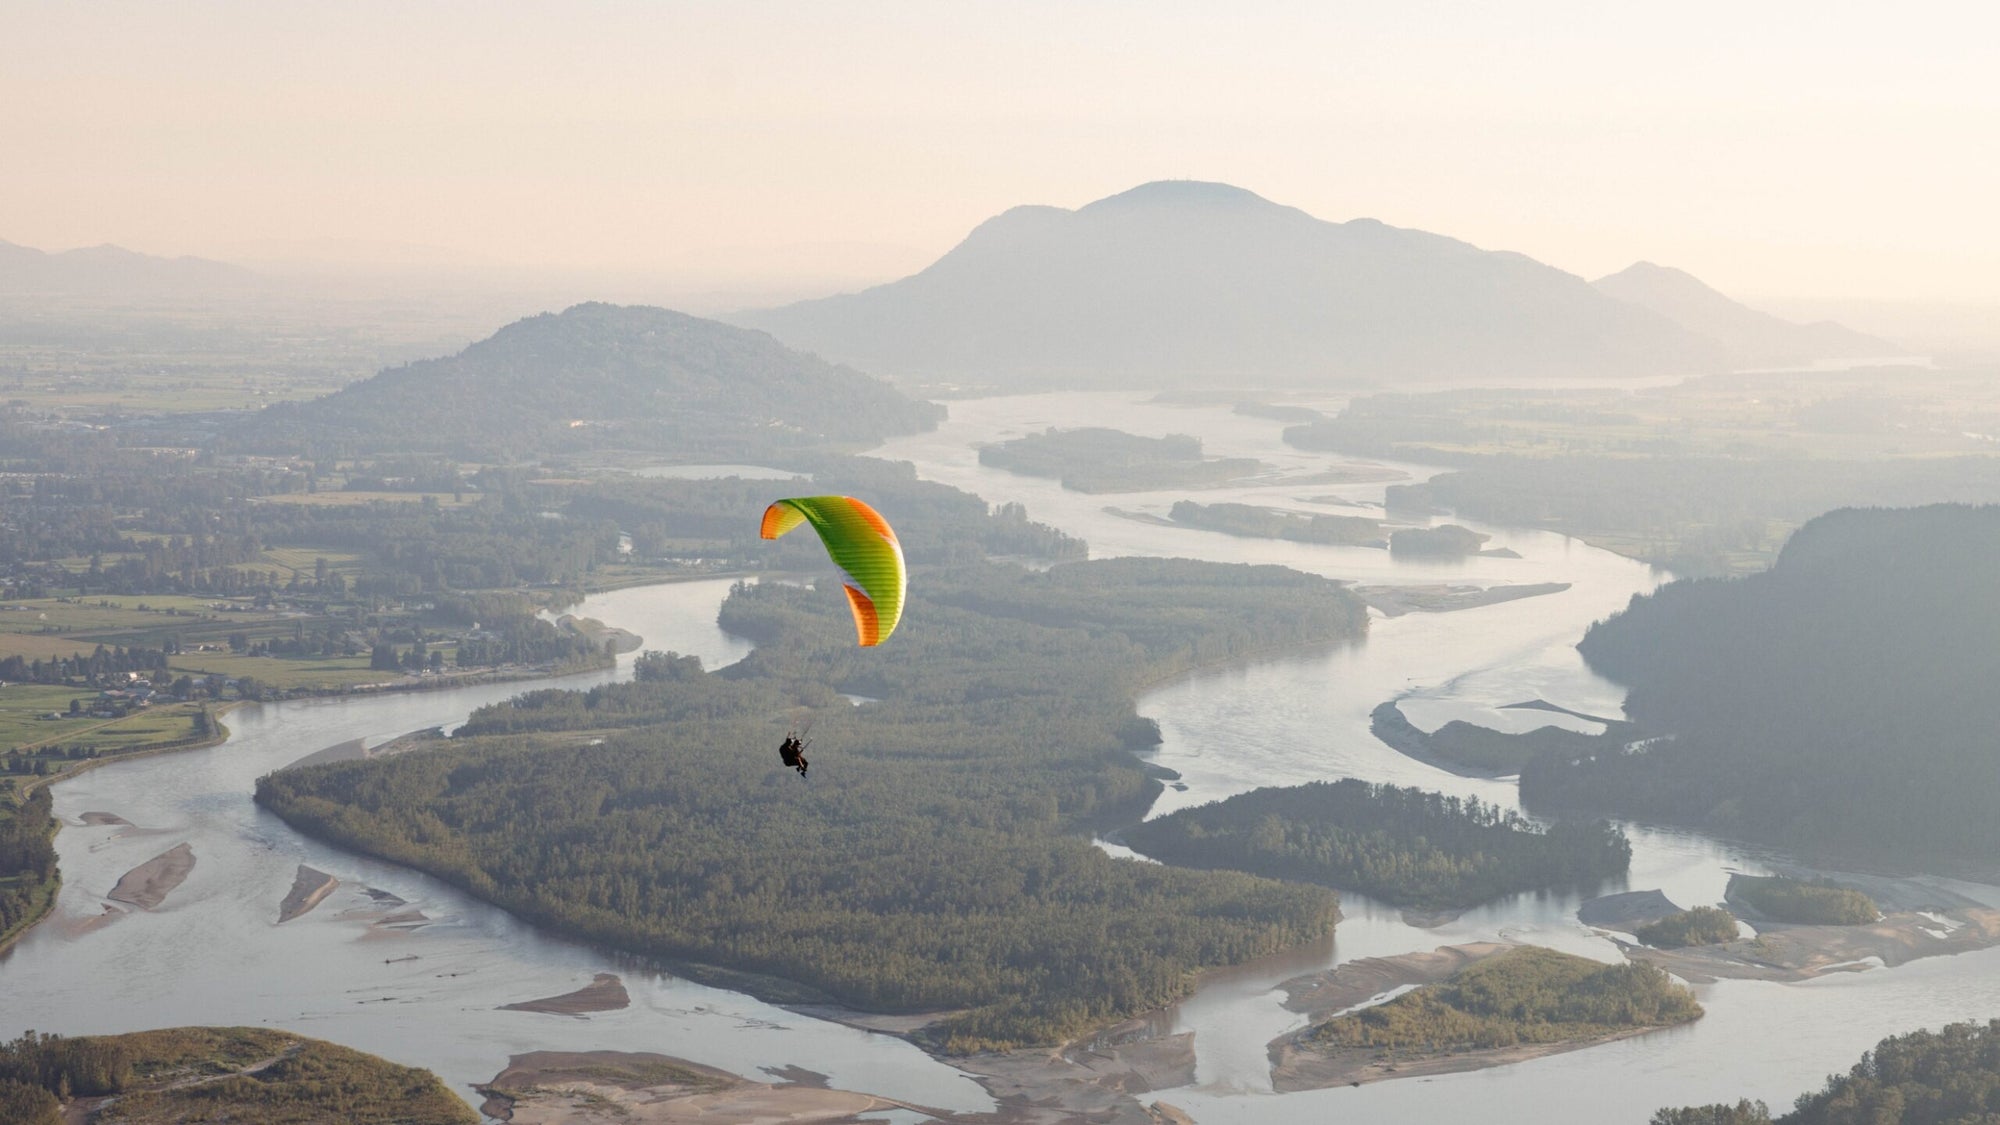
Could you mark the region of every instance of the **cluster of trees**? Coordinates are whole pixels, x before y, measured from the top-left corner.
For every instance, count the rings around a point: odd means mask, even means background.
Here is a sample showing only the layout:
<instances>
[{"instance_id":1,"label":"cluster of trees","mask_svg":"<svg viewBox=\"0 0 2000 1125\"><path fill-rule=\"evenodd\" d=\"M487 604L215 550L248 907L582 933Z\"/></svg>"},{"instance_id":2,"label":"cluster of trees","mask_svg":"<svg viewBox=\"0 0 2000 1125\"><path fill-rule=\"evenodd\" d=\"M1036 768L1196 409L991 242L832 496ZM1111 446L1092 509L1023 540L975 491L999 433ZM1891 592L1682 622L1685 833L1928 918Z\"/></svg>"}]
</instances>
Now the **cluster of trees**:
<instances>
[{"instance_id":1,"label":"cluster of trees","mask_svg":"<svg viewBox=\"0 0 2000 1125\"><path fill-rule=\"evenodd\" d=\"M1722 943L1736 940L1739 935L1736 919L1727 910L1709 906L1698 906L1685 911L1680 911L1638 928L1634 934L1642 943L1659 948L1673 948Z\"/></svg>"},{"instance_id":2,"label":"cluster of trees","mask_svg":"<svg viewBox=\"0 0 2000 1125\"><path fill-rule=\"evenodd\" d=\"M0 682L52 684L80 683L94 686L108 682L114 677L122 681L132 672L150 678L167 670L169 654L162 649L111 647L99 644L87 655L28 660L17 654L0 658Z\"/></svg>"},{"instance_id":3,"label":"cluster of trees","mask_svg":"<svg viewBox=\"0 0 2000 1125\"><path fill-rule=\"evenodd\" d=\"M1331 581L1280 569L1124 558L1058 566L1045 573L987 564L929 571L912 596L894 644L859 650L841 593L774 583L740 585L724 605L724 626L762 642L750 658L711 676L686 657L645 656L642 679L580 691L540 690L475 713L449 746L424 754L287 771L261 780L257 799L303 830L430 871L540 923L634 952L762 976L748 986L772 996L819 997L877 1011L961 1010L944 1024L943 1043L953 1051L1052 1040L1183 995L1196 969L1258 956L1328 932L1337 914L1335 895L1313 886L1109 859L1082 835L1135 816L1159 789L1128 750L1157 736L1132 708L1138 686L1170 671L1253 648L1356 638L1367 621L1359 601ZM810 725L815 768L807 781L779 766L775 747L787 728ZM601 730L603 743L586 746L568 731ZM854 709L835 690L882 699Z\"/></svg>"},{"instance_id":4,"label":"cluster of trees","mask_svg":"<svg viewBox=\"0 0 2000 1125\"><path fill-rule=\"evenodd\" d=\"M2000 1104L2000 1019L1983 1024L1957 1023L1935 1031L1922 1030L1882 1040L1845 1074L1832 1075L1820 1090L1800 1095L1791 1112L1773 1119L1765 1103L1754 1101L1657 1110L1650 1125L1776 1125L1970 1125L1991 1120Z\"/></svg>"},{"instance_id":5,"label":"cluster of trees","mask_svg":"<svg viewBox=\"0 0 2000 1125\"><path fill-rule=\"evenodd\" d=\"M1464 908L1507 894L1546 887L1590 884L1628 869L1632 848L1623 833L1607 823L1559 823L1544 829L1500 807L1416 789L1345 779L1283 788L1266 788L1161 817L1124 831L1125 843L1164 862L1206 868L1226 868L1360 892L1389 903L1435 908Z\"/></svg>"},{"instance_id":6,"label":"cluster of trees","mask_svg":"<svg viewBox=\"0 0 2000 1125\"><path fill-rule=\"evenodd\" d=\"M613 654L598 649L587 636L561 629L544 619L532 616L505 618L458 640L454 661L461 667L481 667L508 664L553 664L566 666L609 665ZM411 649L412 655L420 656L422 641Z\"/></svg>"},{"instance_id":7,"label":"cluster of trees","mask_svg":"<svg viewBox=\"0 0 2000 1125\"><path fill-rule=\"evenodd\" d=\"M56 889L58 873L57 856L53 841L55 829L50 791L43 785L10 810L0 810L0 941L10 937L17 929L41 917Z\"/></svg>"},{"instance_id":8,"label":"cluster of trees","mask_svg":"<svg viewBox=\"0 0 2000 1125\"><path fill-rule=\"evenodd\" d=\"M2000 847L2000 824L1990 813L2000 799L2000 772L1992 767L1992 732L2000 727L2000 694L1991 690L1993 638L2000 635L2000 606L1990 578L2000 551L2000 507L1935 506L1897 510L1843 510L1813 520L1791 537L1772 570L1743 578L1679 581L1662 587L1590 630L1578 647L1594 670L1630 688L1625 711L1651 739L1572 760L1538 757L1523 768L1520 791L1531 809L1571 809L1685 824L1789 847L1911 863L1986 862Z\"/></svg>"},{"instance_id":9,"label":"cluster of trees","mask_svg":"<svg viewBox=\"0 0 2000 1125\"><path fill-rule=\"evenodd\" d=\"M470 1125L479 1118L428 1071L401 1066L347 1048L261 1028L183 1028L108 1036L72 1037L31 1032L0 1046L0 1120L13 1125L62 1125L63 1103L74 1097L118 1095L114 1116L121 1121L187 1121L340 1122L356 1125ZM236 1072L258 1065L253 1075Z\"/></svg>"},{"instance_id":10,"label":"cluster of trees","mask_svg":"<svg viewBox=\"0 0 2000 1125\"><path fill-rule=\"evenodd\" d=\"M1051 428L1041 433L980 447L980 463L1024 475L1059 479L1064 488L1087 493L1149 490L1217 484L1251 475L1263 468L1260 462L1245 458L1204 458L1199 438L1180 433L1152 439L1112 429L1094 427L1065 430Z\"/></svg>"},{"instance_id":11,"label":"cluster of trees","mask_svg":"<svg viewBox=\"0 0 2000 1125\"><path fill-rule=\"evenodd\" d=\"M1731 877L1726 896L1728 900L1746 906L1773 922L1826 925L1855 925L1872 923L1882 916L1878 906L1868 895L1856 890L1841 887L1827 880L1804 881L1788 877L1759 877L1736 874Z\"/></svg>"},{"instance_id":12,"label":"cluster of trees","mask_svg":"<svg viewBox=\"0 0 2000 1125\"><path fill-rule=\"evenodd\" d=\"M1592 735L1550 725L1516 735L1455 719L1429 733L1413 725L1395 700L1379 704L1371 713L1371 733L1391 747L1421 760L1434 761L1446 768L1478 775L1497 775L1521 771L1530 760L1544 754L1555 754L1570 759L1613 746L1622 745L1628 725L1615 722L1604 734Z\"/></svg>"},{"instance_id":13,"label":"cluster of trees","mask_svg":"<svg viewBox=\"0 0 2000 1125\"><path fill-rule=\"evenodd\" d=\"M1704 1013L1690 990L1647 961L1611 965L1541 947L1523 946L1470 965L1444 981L1415 990L1386 1003L1326 1021L1312 1030L1308 1040L1323 1047L1370 1048L1430 1054L1576 1040L1637 1028L1673 1025L1693 1021Z\"/></svg>"},{"instance_id":14,"label":"cluster of trees","mask_svg":"<svg viewBox=\"0 0 2000 1125\"><path fill-rule=\"evenodd\" d=\"M1244 537L1269 538L1311 543L1368 546L1380 546L1383 542L1383 530L1379 521L1368 518L1288 511L1239 503L1203 504L1183 499L1170 508L1170 518L1177 523Z\"/></svg>"}]
</instances>

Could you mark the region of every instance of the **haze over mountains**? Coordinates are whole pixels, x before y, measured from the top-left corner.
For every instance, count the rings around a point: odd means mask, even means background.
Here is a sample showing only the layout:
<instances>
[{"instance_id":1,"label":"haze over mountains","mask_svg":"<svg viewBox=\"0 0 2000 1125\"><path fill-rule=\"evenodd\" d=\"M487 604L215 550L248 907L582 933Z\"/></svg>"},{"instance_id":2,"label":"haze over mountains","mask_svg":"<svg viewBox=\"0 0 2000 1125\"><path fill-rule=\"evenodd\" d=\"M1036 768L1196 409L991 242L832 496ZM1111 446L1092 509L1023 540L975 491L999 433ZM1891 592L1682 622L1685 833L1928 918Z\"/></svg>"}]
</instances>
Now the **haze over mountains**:
<instances>
[{"instance_id":1,"label":"haze over mountains","mask_svg":"<svg viewBox=\"0 0 2000 1125\"><path fill-rule=\"evenodd\" d=\"M178 294L244 290L256 284L258 275L240 266L188 256L172 258L143 254L109 244L52 253L0 240L0 296L23 294L51 294L102 296Z\"/></svg>"},{"instance_id":2,"label":"haze over mountains","mask_svg":"<svg viewBox=\"0 0 2000 1125\"><path fill-rule=\"evenodd\" d=\"M1296 382L1331 376L1408 380L1471 376L1651 375L1714 371L1767 360L1775 349L1817 359L1818 329L1798 329L1796 349L1781 324L1755 329L1761 315L1713 295L1732 309L1715 309L1643 275L1599 286L1516 253L1487 251L1451 238L1363 219L1330 223L1224 183L1154 182L1073 210L1042 206L1016 207L980 225L960 245L917 275L860 292L738 314L733 321L766 329L788 343L889 377L987 382L1006 386L1179 384L1227 377ZM1855 355L1849 333L1826 339L1837 355Z\"/></svg>"},{"instance_id":3,"label":"haze over mountains","mask_svg":"<svg viewBox=\"0 0 2000 1125\"><path fill-rule=\"evenodd\" d=\"M1902 354L1907 349L1829 321L1800 325L1750 308L1728 298L1685 271L1642 261L1592 283L1598 290L1617 299L1652 310L1688 330L1723 345L1738 363L1778 364L1803 363L1826 359L1888 357Z\"/></svg>"},{"instance_id":4,"label":"haze over mountains","mask_svg":"<svg viewBox=\"0 0 2000 1125\"><path fill-rule=\"evenodd\" d=\"M791 350L763 333L662 309L592 303L520 320L456 354L389 369L316 401L276 405L245 421L234 437L244 446L278 448L300 443L334 451L423 450L509 461L532 453L587 448L671 450L678 455L752 456L846 442L872 443L887 435L928 429L944 415L934 404L912 400L876 378Z\"/></svg>"}]
</instances>

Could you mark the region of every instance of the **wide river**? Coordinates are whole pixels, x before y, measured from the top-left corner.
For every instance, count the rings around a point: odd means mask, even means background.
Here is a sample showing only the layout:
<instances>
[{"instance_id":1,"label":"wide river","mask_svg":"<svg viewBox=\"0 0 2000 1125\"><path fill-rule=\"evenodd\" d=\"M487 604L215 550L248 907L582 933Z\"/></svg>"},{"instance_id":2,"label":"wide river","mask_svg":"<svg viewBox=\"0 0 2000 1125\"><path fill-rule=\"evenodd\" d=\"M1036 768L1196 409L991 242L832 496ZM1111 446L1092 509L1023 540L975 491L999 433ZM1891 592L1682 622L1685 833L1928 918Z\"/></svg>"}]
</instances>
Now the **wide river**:
<instances>
[{"instance_id":1,"label":"wide river","mask_svg":"<svg viewBox=\"0 0 2000 1125\"><path fill-rule=\"evenodd\" d=\"M462 1093L498 1072L510 1054L539 1049L657 1050L759 1078L761 1069L797 1065L829 1075L832 1085L971 1112L993 1104L969 1078L898 1040L812 1019L727 991L703 987L541 932L428 877L303 838L250 801L256 777L329 745L459 722L473 708L523 690L519 684L424 694L283 703L234 711L229 742L217 748L112 765L55 786L64 887L56 914L0 961L0 1032L102 1033L181 1024L265 1024L298 1030L432 1069ZM888 443L878 455L916 463L920 475L1007 502L1090 541L1093 555L1168 555L1284 565L1369 584L1571 582L1567 592L1465 611L1376 619L1366 643L1192 676L1150 693L1140 705L1165 733L1156 760L1181 772L1187 789L1165 793L1155 814L1264 785L1352 776L1516 803L1512 782L1460 779L1397 754L1368 734L1368 711L1393 697L1426 729L1458 716L1515 730L1550 716L1496 708L1539 697L1590 714L1618 715L1622 693L1584 668L1572 647L1585 628L1659 581L1646 567L1555 534L1479 527L1522 557L1418 565L1375 550L1245 539L1136 521L1105 509L1162 515L1176 499L1236 500L1352 515L1380 502L1383 485L1312 483L1343 459L1283 447L1279 424L1212 407L1169 407L1118 394L1054 394L955 402L939 431ZM1480 1120L1504 1123L1644 1121L1656 1107L1753 1096L1785 1104L1889 1033L2000 1014L2000 949L1790 985L1730 981L1698 989L1709 1015L1692 1026L1495 1070L1282 1096L1271 1094L1263 1046L1299 1021L1277 1005L1279 979L1343 961L1504 935L1611 960L1617 951L1574 921L1577 895L1519 895L1430 930L1404 924L1398 912L1350 895L1334 940L1270 963L1217 974L1167 1018L1197 1036L1196 1084L1151 1095L1187 1108L1202 1122ZM1053 426L1110 425L1140 434L1195 433L1209 454L1259 457L1274 473L1253 487L1089 497L977 464L976 445ZM660 585L592 597L579 610L718 667L748 650L713 624L727 580ZM1696 835L1629 826L1636 850L1630 879L1607 890L1660 888L1683 906L1718 901L1731 870L1763 871L1763 856ZM121 873L184 840L198 857L194 872L160 909L91 925ZM501 1004L570 991L606 969L624 975L633 1006L584 1018L494 1010ZM300 863L337 875L343 886L313 913L279 926L276 911ZM421 927L388 926L367 888L395 895L430 920ZM82 825L89 811L116 813L137 828ZM1959 892L2000 905L2000 889L1951 883ZM628 673L629 657L617 671L560 681L578 687Z\"/></svg>"}]
</instances>

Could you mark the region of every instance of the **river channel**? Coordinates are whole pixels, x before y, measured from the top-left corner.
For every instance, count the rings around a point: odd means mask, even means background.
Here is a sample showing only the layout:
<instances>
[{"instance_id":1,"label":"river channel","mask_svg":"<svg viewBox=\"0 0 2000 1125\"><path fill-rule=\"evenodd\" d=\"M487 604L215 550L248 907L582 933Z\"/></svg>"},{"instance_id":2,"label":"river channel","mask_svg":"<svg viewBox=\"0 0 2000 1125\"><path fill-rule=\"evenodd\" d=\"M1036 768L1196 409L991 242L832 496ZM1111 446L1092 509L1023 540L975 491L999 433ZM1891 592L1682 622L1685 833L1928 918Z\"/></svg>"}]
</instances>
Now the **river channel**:
<instances>
[{"instance_id":1,"label":"river channel","mask_svg":"<svg viewBox=\"0 0 2000 1125\"><path fill-rule=\"evenodd\" d=\"M57 913L0 961L0 1032L102 1033L181 1024L262 1024L289 1028L432 1069L462 1093L497 1073L510 1054L539 1049L656 1050L759 1078L762 1069L797 1065L829 1075L832 1084L953 1110L978 1111L993 1103L969 1078L899 1040L807 1018L732 992L699 986L542 933L431 878L303 838L250 801L256 777L329 745L459 722L473 708L524 690L521 684L372 698L284 702L235 710L224 746L100 768L54 787L64 885ZM1660 581L1644 566L1556 535L1479 526L1518 556L1429 565L1393 559L1385 551L1248 539L1154 524L1106 510L1161 516L1177 499L1236 500L1348 515L1379 510L1383 483L1324 483L1341 458L1285 448L1278 423L1211 407L1160 406L1126 394L1054 394L954 402L940 430L888 443L877 455L916 463L920 475L1008 503L1090 541L1093 556L1170 555L1283 565L1375 585L1571 582L1569 591L1470 610L1376 619L1366 643L1199 674L1156 689L1140 702L1166 739L1152 757L1180 772L1187 789L1166 791L1153 814L1270 784L1352 776L1516 803L1512 782L1462 779L1397 754L1368 734L1368 711L1393 697L1426 729L1456 717L1517 729L1550 715L1499 708L1538 697L1588 714L1619 715L1621 690L1589 673L1572 648L1583 629ZM1271 1094L1264 1045L1298 1020L1277 1005L1276 981L1346 960L1492 937L1517 938L1611 960L1617 951L1574 921L1579 895L1519 895L1430 930L1407 925L1396 910L1348 895L1334 940L1273 962L1217 974L1165 1019L1197 1036L1196 1085L1152 1094L1209 1121L1643 1121L1657 1106L1753 1096L1784 1104L1887 1034L2000 1013L2000 949L1790 985L1729 981L1697 990L1709 1014L1695 1025L1496 1070L1283 1096ZM1273 474L1249 487L1092 497L978 465L976 445L1052 426L1109 425L1140 434L1195 433L1212 455L1257 457ZM713 624L727 579L639 588L595 596L577 610L719 667L748 650ZM1696 835L1628 825L1636 850L1630 878L1606 890L1660 888L1683 906L1718 901L1731 870L1763 871L1763 856ZM193 874L159 909L92 925L121 873L185 840L198 858ZM571 991L607 969L625 976L633 1006L584 1018L495 1010L498 1005ZM277 909L300 863L337 875L343 886L313 913L278 926ZM399 897L428 920L417 927L387 926L371 889ZM115 813L137 828L81 824L89 811ZM616 671L558 681L577 688L629 672L629 656ZM2000 905L2000 889L1952 884L1959 892Z\"/></svg>"}]
</instances>

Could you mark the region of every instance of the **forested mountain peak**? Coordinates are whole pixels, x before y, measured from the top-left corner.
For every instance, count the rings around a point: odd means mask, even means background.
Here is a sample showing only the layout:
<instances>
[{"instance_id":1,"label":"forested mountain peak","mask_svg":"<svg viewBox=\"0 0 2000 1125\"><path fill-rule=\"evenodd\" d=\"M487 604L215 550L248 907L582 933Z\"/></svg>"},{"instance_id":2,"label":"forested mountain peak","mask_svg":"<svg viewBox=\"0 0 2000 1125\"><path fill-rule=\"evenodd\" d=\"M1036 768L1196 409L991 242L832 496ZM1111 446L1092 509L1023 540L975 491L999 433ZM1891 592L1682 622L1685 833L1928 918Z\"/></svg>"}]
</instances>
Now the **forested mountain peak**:
<instances>
[{"instance_id":1,"label":"forested mountain peak","mask_svg":"<svg viewBox=\"0 0 2000 1125\"><path fill-rule=\"evenodd\" d=\"M1010 386L1072 384L1147 385L1242 377L1281 382L1332 376L1423 378L1465 374L1654 373L1710 369L1723 364L1722 350L1653 312L1608 297L1580 278L1514 253L1490 252L1455 239L1365 219L1331 223L1228 184L1162 180L1073 209L1019 206L981 224L959 245L919 274L866 291L734 316L792 343L893 376L982 380Z\"/></svg>"},{"instance_id":2,"label":"forested mountain peak","mask_svg":"<svg viewBox=\"0 0 2000 1125\"><path fill-rule=\"evenodd\" d=\"M276 405L245 424L237 436L244 444L434 451L506 458L561 449L614 447L665 449L684 456L752 456L857 442L928 428L943 416L940 407L909 399L877 379L787 348L766 334L659 308L590 303L517 321L455 355L392 368L312 403Z\"/></svg>"}]
</instances>

